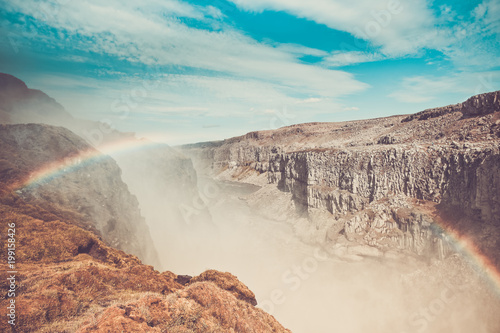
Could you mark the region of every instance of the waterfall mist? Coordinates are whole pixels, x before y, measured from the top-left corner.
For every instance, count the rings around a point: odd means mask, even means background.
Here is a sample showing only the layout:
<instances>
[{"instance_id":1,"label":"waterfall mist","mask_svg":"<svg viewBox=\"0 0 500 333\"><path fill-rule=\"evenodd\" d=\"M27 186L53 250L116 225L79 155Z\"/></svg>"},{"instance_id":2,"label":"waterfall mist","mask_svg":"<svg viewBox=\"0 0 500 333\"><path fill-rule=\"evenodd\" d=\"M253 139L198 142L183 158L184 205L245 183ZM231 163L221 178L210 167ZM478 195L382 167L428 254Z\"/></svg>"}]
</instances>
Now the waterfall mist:
<instances>
[{"instance_id":1,"label":"waterfall mist","mask_svg":"<svg viewBox=\"0 0 500 333\"><path fill-rule=\"evenodd\" d=\"M500 328L494 309L499 309L499 299L485 284L480 272L476 272L457 254L441 262L408 256L400 259L383 259L343 260L334 256L324 247L306 241L297 234L299 222L285 219L280 221L271 219L253 206L248 205L248 196L258 197L259 186L248 184L215 180L207 176L197 177L180 164L169 171L168 180L160 177L154 182L147 181L156 171L148 169L152 162L135 158L126 160L116 157L124 172L123 177L130 185L131 191L138 196L143 214L147 221L164 269L180 274L197 275L208 269L232 272L255 293L260 307L273 315L286 327L295 332L409 332L495 332ZM141 165L140 177L133 179L137 174L137 164ZM279 211L283 208L270 206L265 209Z\"/></svg>"}]
</instances>

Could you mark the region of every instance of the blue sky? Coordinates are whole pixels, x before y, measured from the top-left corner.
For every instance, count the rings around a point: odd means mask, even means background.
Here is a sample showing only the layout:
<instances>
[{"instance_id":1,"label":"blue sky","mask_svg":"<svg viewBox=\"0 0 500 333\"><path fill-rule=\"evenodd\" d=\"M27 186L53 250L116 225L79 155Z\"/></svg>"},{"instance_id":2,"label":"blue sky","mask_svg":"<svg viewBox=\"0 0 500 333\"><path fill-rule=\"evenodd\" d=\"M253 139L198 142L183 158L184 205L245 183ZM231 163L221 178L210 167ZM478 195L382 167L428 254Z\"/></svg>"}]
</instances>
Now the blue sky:
<instances>
[{"instance_id":1,"label":"blue sky","mask_svg":"<svg viewBox=\"0 0 500 333\"><path fill-rule=\"evenodd\" d=\"M0 71L18 76L33 88L44 90L77 116L104 121L122 131L135 131L140 135L175 144L221 139L256 130L270 129L301 122L351 120L417 112L426 108L459 102L475 94L500 89L500 1L350 0L192 0L96 1L59 0L45 1L23 0L0 1Z\"/></svg>"}]
</instances>

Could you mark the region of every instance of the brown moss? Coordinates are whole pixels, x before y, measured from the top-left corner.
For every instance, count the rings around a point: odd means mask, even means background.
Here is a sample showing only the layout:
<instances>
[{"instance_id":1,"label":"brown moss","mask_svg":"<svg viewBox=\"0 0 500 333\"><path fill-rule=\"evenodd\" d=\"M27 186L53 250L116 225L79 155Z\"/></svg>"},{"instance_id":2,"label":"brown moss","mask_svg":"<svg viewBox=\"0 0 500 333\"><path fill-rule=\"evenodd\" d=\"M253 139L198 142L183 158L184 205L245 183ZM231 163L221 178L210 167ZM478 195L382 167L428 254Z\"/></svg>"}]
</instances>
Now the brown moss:
<instances>
[{"instance_id":1,"label":"brown moss","mask_svg":"<svg viewBox=\"0 0 500 333\"><path fill-rule=\"evenodd\" d=\"M167 296L146 296L134 302L126 304L117 304L96 315L96 320L89 318L85 324L78 332L84 333L93 332L108 332L117 327L126 332L192 332L215 333L238 332L289 332L278 323L273 317L261 310L245 302L238 299L230 292L221 289L212 282L198 282L190 285L184 289Z\"/></svg>"},{"instance_id":2,"label":"brown moss","mask_svg":"<svg viewBox=\"0 0 500 333\"><path fill-rule=\"evenodd\" d=\"M214 270L209 270L204 272L198 276L191 279L190 282L192 284L198 282L207 281L215 283L219 288L226 290L230 292L236 297L241 300L245 301L254 306L257 305L255 294L251 291L241 282L237 278L237 277L227 272L221 272Z\"/></svg>"}]
</instances>

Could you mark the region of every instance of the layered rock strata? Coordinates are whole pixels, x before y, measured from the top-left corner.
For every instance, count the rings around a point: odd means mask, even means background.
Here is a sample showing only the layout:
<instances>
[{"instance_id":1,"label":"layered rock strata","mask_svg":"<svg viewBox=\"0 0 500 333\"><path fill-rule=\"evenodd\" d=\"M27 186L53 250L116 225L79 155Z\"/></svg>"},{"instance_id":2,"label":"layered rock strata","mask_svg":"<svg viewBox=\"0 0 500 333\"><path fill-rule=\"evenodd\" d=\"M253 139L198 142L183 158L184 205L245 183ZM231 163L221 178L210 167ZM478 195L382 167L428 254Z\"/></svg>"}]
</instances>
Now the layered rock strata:
<instances>
[{"instance_id":1,"label":"layered rock strata","mask_svg":"<svg viewBox=\"0 0 500 333\"><path fill-rule=\"evenodd\" d=\"M500 112L499 91L475 96L460 104L428 110L409 116L400 116L343 123L318 123L295 125L272 131L253 132L243 136L222 141L183 146L184 151L198 160L198 167L216 175L231 175L233 179L245 181L240 175L248 174L248 170L266 176L269 186L276 186L280 191L290 193L297 215L308 218L311 227L316 229L322 244L335 244L343 240L372 246L382 251L366 250L378 256L392 249L406 250L421 255L429 255L442 258L455 250L453 241L443 232L443 228L452 227L459 233L469 233L486 252L495 252L499 245L500 205Z\"/></svg>"}]
</instances>

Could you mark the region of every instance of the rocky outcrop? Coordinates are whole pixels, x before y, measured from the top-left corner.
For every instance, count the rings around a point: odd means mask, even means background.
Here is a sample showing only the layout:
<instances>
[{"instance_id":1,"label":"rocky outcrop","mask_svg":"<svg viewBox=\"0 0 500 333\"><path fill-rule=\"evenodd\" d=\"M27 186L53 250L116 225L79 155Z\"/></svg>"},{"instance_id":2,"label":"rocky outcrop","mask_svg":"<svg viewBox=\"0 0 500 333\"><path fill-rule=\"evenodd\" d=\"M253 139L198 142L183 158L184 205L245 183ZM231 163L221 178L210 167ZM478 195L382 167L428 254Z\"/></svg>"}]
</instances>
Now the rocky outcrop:
<instances>
[{"instance_id":1,"label":"rocky outcrop","mask_svg":"<svg viewBox=\"0 0 500 333\"><path fill-rule=\"evenodd\" d=\"M188 286L184 289L165 298L154 296L145 296L137 301L126 304L115 305L105 310L99 318L102 318L83 326L79 332L111 332L119 329L125 332L245 332L269 332L286 333L290 331L282 327L274 318L263 311L243 301L237 299L229 292L219 289L215 284L208 282L199 282Z\"/></svg>"},{"instance_id":2,"label":"rocky outcrop","mask_svg":"<svg viewBox=\"0 0 500 333\"><path fill-rule=\"evenodd\" d=\"M428 109L409 116L401 120L404 122L415 120L425 120L431 118L435 118L450 113L460 112L465 117L483 116L500 110L500 91L482 94L474 96L462 103L436 108Z\"/></svg>"},{"instance_id":3,"label":"rocky outcrop","mask_svg":"<svg viewBox=\"0 0 500 333\"><path fill-rule=\"evenodd\" d=\"M245 168L267 175L269 186L275 185L281 191L290 193L297 213L309 219L311 227L320 235L314 238L329 248L333 244L333 252L350 252L345 247L339 248L339 243L367 245L380 250L354 251L363 256L380 256L393 249L409 251L417 254L442 258L455 250L454 246L443 231L443 227L456 228L456 232L470 234L487 253L496 253L500 238L499 228L500 218L500 145L498 127L500 110L499 91L472 97L462 104L424 111L411 116L401 116L343 123L320 123L296 125L272 131L257 132L220 142L189 145L183 148L215 175L220 174L240 175Z\"/></svg>"},{"instance_id":4,"label":"rocky outcrop","mask_svg":"<svg viewBox=\"0 0 500 333\"><path fill-rule=\"evenodd\" d=\"M255 294L251 291L233 275L227 272L219 272L215 270L208 270L196 277L190 279L189 283L206 282L212 282L220 288L232 293L235 297L252 305L255 306L257 305L257 301L255 297Z\"/></svg>"},{"instance_id":5,"label":"rocky outcrop","mask_svg":"<svg viewBox=\"0 0 500 333\"><path fill-rule=\"evenodd\" d=\"M79 225L86 225L92 230L96 230L109 245L137 256L149 264L158 265L158 258L150 236L148 227L140 213L138 201L129 191L127 186L120 177L121 172L115 161L109 157L101 154L76 135L64 128L45 125L30 124L26 125L0 125L0 159L8 162L10 167L2 170L2 179L8 180L10 187L26 200L52 211L66 210L73 212L74 220L80 221Z\"/></svg>"}]
</instances>

